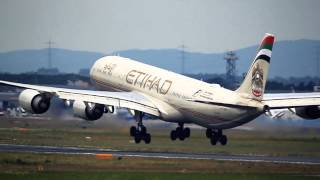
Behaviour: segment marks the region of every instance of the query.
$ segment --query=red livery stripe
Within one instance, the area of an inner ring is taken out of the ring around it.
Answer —
[[[272,50],[273,42],[274,44],[274,38],[275,40],[274,36],[266,36],[261,43],[259,50],[260,49],[267,49]]]

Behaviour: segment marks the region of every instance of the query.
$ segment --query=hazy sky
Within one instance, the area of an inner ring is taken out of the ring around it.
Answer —
[[[51,40],[55,42],[55,47],[79,50],[95,51],[109,53],[118,50],[137,48],[143,49],[164,48],[175,48],[183,43],[187,46],[189,51],[212,52],[218,52],[250,46],[258,43],[265,32],[275,33],[278,40],[311,39],[320,39],[320,0],[314,0],[210,0],[49,0],[0,0],[0,52],[21,49],[46,48],[45,42]]]

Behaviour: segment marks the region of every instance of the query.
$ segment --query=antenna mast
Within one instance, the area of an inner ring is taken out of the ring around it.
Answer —
[[[229,82],[232,88],[235,86],[236,70],[236,60],[238,60],[238,57],[237,57],[235,52],[231,51],[229,51],[225,54],[224,58],[226,61],[226,78],[228,82]]]
[[[318,86],[320,85],[320,75],[319,77],[320,73],[320,66],[319,68],[320,64],[320,47],[319,45],[316,49],[316,78],[318,78],[317,82],[316,83],[317,87]]]
[[[180,47],[181,51],[181,74],[185,74],[185,51],[186,47],[183,43]]]
[[[46,43],[48,46],[48,68],[51,69],[52,67],[52,45],[55,44],[55,43],[50,40],[47,42]]]

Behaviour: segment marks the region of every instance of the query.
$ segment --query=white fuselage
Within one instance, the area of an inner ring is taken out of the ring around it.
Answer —
[[[242,97],[239,93],[229,90],[223,88],[218,85],[214,85],[162,69],[125,58],[116,56],[109,56],[97,60],[91,69],[90,76],[92,80],[98,88],[104,90],[127,91],[135,91],[145,96],[153,102],[161,112],[160,119],[171,122],[177,122],[194,123],[209,128],[216,128],[225,129],[235,127],[250,121],[263,113],[262,108],[262,103]],[[194,102],[193,99],[201,100],[201,102]]]

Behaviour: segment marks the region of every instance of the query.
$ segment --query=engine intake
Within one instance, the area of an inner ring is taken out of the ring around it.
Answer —
[[[74,115],[84,119],[87,120],[92,121],[97,120],[103,116],[105,106],[101,104],[87,103],[85,103],[81,101],[75,101],[73,104],[73,109]]]
[[[36,114],[40,114],[44,113],[48,110],[50,106],[50,102],[51,98],[50,95],[36,91],[36,90],[27,89],[23,91],[22,91],[19,96],[19,103],[23,109],[24,109],[29,112]]]
[[[307,106],[305,107],[301,107],[295,108],[296,114],[301,117],[307,119],[315,119],[320,118],[320,106]]]

